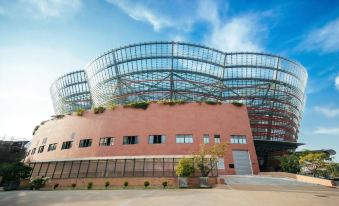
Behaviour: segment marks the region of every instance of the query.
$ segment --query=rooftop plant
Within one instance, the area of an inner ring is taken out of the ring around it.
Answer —
[[[141,102],[136,102],[123,105],[124,108],[133,108],[142,109],[146,110],[148,107],[150,103],[149,101],[145,101]]]
[[[76,115],[79,116],[83,116],[83,115],[85,111],[84,109],[80,108],[79,107],[76,111]]]
[[[209,105],[214,105],[221,104],[223,103],[219,101],[207,100],[205,101],[204,102]]]
[[[97,106],[99,107],[93,107],[93,110],[94,114],[99,114],[104,112],[105,110],[105,108],[101,106]]]
[[[244,105],[244,104],[240,102],[235,101],[231,103],[234,105],[240,107]]]
[[[187,103],[186,101],[182,100],[175,100],[166,99],[162,100],[159,100],[158,102],[159,104],[170,105],[172,106],[178,104],[183,104]]]
[[[116,109],[118,105],[116,103],[112,102],[111,102],[108,106],[109,109],[114,110]]]

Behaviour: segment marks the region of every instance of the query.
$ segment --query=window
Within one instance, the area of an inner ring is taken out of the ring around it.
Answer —
[[[80,140],[79,147],[81,148],[86,147],[90,147],[92,143],[92,139],[82,139],[84,140]]]
[[[220,141],[220,135],[214,135],[215,144],[220,144],[221,139]]]
[[[232,135],[231,138],[231,144],[247,144],[247,141],[246,136],[242,135]]]
[[[203,140],[204,144],[209,144],[209,135],[208,134],[204,134],[203,136]]]
[[[30,149],[26,154],[26,156],[29,156],[31,151]]]
[[[35,154],[36,148],[33,148],[32,151],[31,155]]]
[[[63,142],[61,150],[70,149],[72,147],[73,141],[65,141],[67,142]]]
[[[47,138],[43,138],[42,143],[42,144],[46,144],[47,142]]]
[[[123,144],[137,144],[138,142],[138,137],[136,136],[124,136],[123,139]]]
[[[114,137],[102,137],[104,138],[100,138],[99,145],[100,146],[109,146],[114,145],[115,139]]]
[[[176,143],[193,143],[193,136],[190,134],[180,134],[176,135]]]
[[[48,152],[51,151],[52,151],[56,150],[57,144],[58,143],[53,143],[55,144],[50,144],[48,148]]]
[[[44,150],[44,146],[40,146],[38,150],[38,153],[42,153]]]
[[[149,138],[149,144],[164,144],[166,140],[166,136],[162,135],[150,135]]]

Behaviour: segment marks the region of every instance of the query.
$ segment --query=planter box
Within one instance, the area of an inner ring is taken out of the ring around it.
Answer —
[[[210,188],[211,187],[209,183],[209,177],[199,177],[199,184],[200,188]]]
[[[178,177],[179,188],[188,188],[188,178],[186,177]]]
[[[3,187],[3,188],[5,191],[16,190],[19,188],[20,184],[20,180],[11,180],[13,181],[8,181],[4,182]]]

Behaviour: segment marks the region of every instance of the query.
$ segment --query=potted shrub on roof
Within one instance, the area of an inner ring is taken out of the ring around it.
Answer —
[[[188,186],[188,177],[192,175],[194,172],[193,159],[185,158],[181,158],[176,168],[176,174],[178,175],[178,179],[179,187],[182,188],[187,188]]]
[[[200,187],[205,188],[206,188],[210,187],[208,179],[209,174],[217,167],[218,158],[223,158],[224,155],[227,147],[227,143],[223,142],[225,143],[216,144],[210,147],[207,147],[207,146],[203,144],[200,149],[199,153],[195,155],[194,160],[194,164],[197,168],[199,170],[200,174],[201,175],[199,179]]]
[[[4,181],[3,187],[5,191],[14,190],[18,189],[20,185],[20,179],[24,179],[29,177],[32,168],[26,165],[21,162],[16,162],[12,163],[4,163],[0,164],[0,175],[2,178],[3,183]]]

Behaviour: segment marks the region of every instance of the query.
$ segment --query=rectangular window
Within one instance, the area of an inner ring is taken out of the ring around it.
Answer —
[[[80,139],[79,147],[82,148],[86,147],[90,147],[92,143],[92,139],[82,139],[81,141]]]
[[[38,150],[38,153],[42,153],[44,150],[44,146],[40,146]]]
[[[203,140],[204,144],[209,144],[209,135],[208,134],[204,134],[203,136]]]
[[[180,134],[176,135],[176,143],[182,144],[183,143],[193,143],[193,138],[192,134]]]
[[[150,135],[149,138],[149,144],[164,144],[166,140],[166,136],[164,135]]]
[[[220,139],[220,135],[214,135],[215,144],[220,144],[221,140]]]
[[[32,151],[31,155],[35,154],[36,148],[33,148]]]
[[[114,145],[115,139],[114,137],[102,137],[104,138],[100,138],[99,145],[100,146],[109,146]]]
[[[67,142],[63,142],[61,150],[63,150],[70,149],[72,147],[73,141],[65,141]]]
[[[246,136],[242,135],[231,135],[231,144],[247,144],[247,141]]]
[[[52,151],[56,150],[57,144],[58,143],[53,143],[55,144],[50,144],[48,148],[48,152],[51,151]]]
[[[138,144],[138,136],[124,136],[123,139],[123,144]]]

